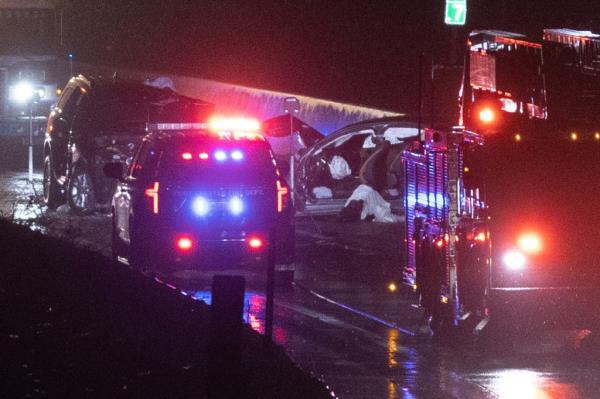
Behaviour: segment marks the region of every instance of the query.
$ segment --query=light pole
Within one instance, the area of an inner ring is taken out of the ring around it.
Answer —
[[[292,204],[295,204],[295,190],[294,192],[295,184],[295,147],[294,114],[299,113],[300,108],[300,104],[299,100],[295,97],[285,97],[284,100],[284,112],[289,114],[290,126],[290,179],[289,186],[290,184]]]
[[[11,87],[10,93],[10,99],[17,104],[28,105],[29,117],[29,131],[28,154],[28,178],[29,182],[33,182],[33,106],[43,95],[43,88],[34,88],[30,82],[22,81]]]

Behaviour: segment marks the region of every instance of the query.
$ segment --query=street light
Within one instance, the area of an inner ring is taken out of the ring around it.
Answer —
[[[16,103],[20,104],[24,104],[28,102],[32,99],[33,95],[33,88],[30,82],[22,81],[11,87],[9,96],[10,100]]]
[[[27,104],[29,107],[29,132],[28,155],[28,174],[29,182],[33,182],[33,104],[35,103],[45,96],[45,89],[42,87],[34,87],[29,81],[20,81],[9,89],[9,96],[10,100],[18,104]]]

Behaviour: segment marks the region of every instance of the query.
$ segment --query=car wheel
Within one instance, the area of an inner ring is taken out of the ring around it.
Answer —
[[[70,207],[76,214],[83,215],[89,214],[95,210],[95,199],[92,180],[90,175],[84,166],[75,164],[73,167],[71,176],[69,180],[67,191],[67,199]]]
[[[62,203],[61,190],[57,182],[54,178],[52,170],[52,166],[50,157],[49,155],[44,158],[43,173],[43,200],[48,209],[54,210]]]

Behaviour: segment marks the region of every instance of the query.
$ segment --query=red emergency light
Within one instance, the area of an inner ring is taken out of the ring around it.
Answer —
[[[252,250],[259,250],[263,248],[264,247],[264,243],[263,239],[257,236],[253,236],[248,239],[247,238],[247,243],[248,247]]]
[[[187,252],[191,250],[193,247],[193,241],[189,236],[185,235],[184,235],[177,238],[176,243],[177,248],[181,251]]]

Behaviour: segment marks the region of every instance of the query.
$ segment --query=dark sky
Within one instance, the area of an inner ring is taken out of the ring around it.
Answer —
[[[424,64],[430,64],[432,55],[439,64],[449,63],[452,39],[451,29],[443,25],[444,0],[344,1],[334,0],[292,1],[194,1],[152,0],[138,1],[116,0],[65,0],[65,43],[80,60],[129,65],[147,69],[158,69],[195,75],[229,82],[314,96],[396,110],[414,112],[418,77],[419,54],[423,54]],[[495,28],[540,35],[542,27],[565,27],[590,29],[599,24],[591,18],[600,15],[600,0],[592,1],[469,0],[468,27],[457,30],[458,42],[472,28]]]

